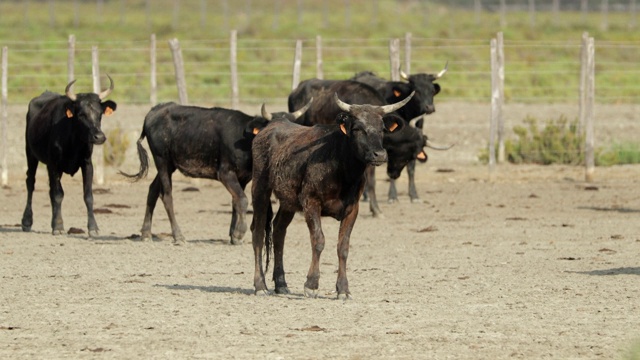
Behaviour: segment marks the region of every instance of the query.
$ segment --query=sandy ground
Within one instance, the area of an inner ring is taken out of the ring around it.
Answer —
[[[248,233],[242,246],[229,246],[230,197],[219,182],[174,177],[176,215],[188,242],[185,246],[171,246],[167,215],[160,203],[156,209],[153,243],[138,241],[147,189],[155,170],[142,182],[131,184],[121,180],[108,168],[106,184],[96,186],[95,204],[101,236],[90,240],[85,234],[50,236],[50,215],[46,171],[40,170],[34,196],[34,232],[22,233],[19,224],[26,197],[21,166],[23,113],[12,127],[15,157],[9,186],[0,190],[0,358],[174,358],[303,359],[337,358],[358,359],[414,358],[455,359],[549,358],[560,359],[615,359],[640,357],[640,165],[597,169],[595,182],[586,184],[582,167],[500,165],[493,176],[475,160],[480,148],[486,145],[489,110],[485,105],[443,104],[428,122],[426,132],[439,143],[457,142],[449,152],[430,152],[430,162],[417,168],[418,188],[423,204],[409,203],[405,175],[399,181],[400,203],[387,204],[384,170],[379,168],[377,188],[385,218],[373,219],[364,203],[352,236],[348,272],[353,301],[335,301],[337,222],[327,217],[322,224],[328,241],[321,260],[320,299],[303,298],[303,287],[311,256],[308,233],[302,217],[297,215],[289,229],[285,251],[285,268],[292,295],[261,297],[253,296],[253,254]],[[597,141],[602,144],[615,140],[638,139],[638,106],[598,107]],[[64,177],[65,197],[62,209],[66,228],[86,229],[86,215],[78,178]],[[563,113],[573,118],[573,106],[510,105],[507,112],[509,129],[526,114],[555,117]],[[146,109],[122,106],[114,122],[133,131],[139,128]],[[123,167],[127,172],[137,169],[133,152]]]

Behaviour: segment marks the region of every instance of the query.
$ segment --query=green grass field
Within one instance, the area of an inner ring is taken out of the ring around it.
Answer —
[[[609,30],[601,30],[602,14],[591,11],[586,17],[578,12],[561,12],[557,18],[550,13],[538,12],[533,26],[528,12],[507,12],[506,28],[500,29],[500,14],[484,11],[478,16],[470,9],[448,7],[444,1],[350,1],[347,9],[345,0],[309,1],[214,1],[182,0],[177,8],[172,0],[150,1],[148,9],[144,0],[104,1],[101,8],[96,1],[0,1],[0,46],[8,46],[9,70],[8,81],[10,102],[16,103],[26,102],[45,88],[61,92],[66,84],[67,40],[71,33],[77,38],[75,69],[79,89],[91,89],[91,46],[99,46],[101,73],[110,73],[115,80],[120,102],[145,103],[149,101],[149,38],[152,33],[157,36],[158,76],[158,101],[177,100],[172,60],[167,41],[178,37],[182,46],[190,103],[223,104],[230,100],[229,59],[229,29],[238,29],[238,63],[241,102],[250,103],[284,101],[290,90],[295,39],[303,39],[302,79],[315,77],[315,36],[322,35],[325,78],[346,78],[358,71],[373,70],[385,77],[389,77],[388,42],[391,38],[403,39],[407,32],[412,33],[411,70],[415,72],[437,72],[448,60],[450,71],[442,81],[443,91],[439,101],[488,101],[490,94],[489,40],[500,30],[504,32],[506,67],[505,96],[512,102],[574,102],[577,97],[581,35],[585,30],[596,39],[596,101],[611,103],[634,103],[640,91],[640,73],[636,60],[640,55],[640,30],[630,28],[631,16],[624,12],[612,12],[608,14]]]

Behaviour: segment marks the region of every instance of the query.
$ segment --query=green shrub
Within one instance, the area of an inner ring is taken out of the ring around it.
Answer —
[[[606,166],[628,164],[640,164],[640,144],[636,143],[614,143],[611,148],[602,152],[596,159],[596,165],[601,166]]]
[[[119,127],[112,129],[106,134],[107,140],[104,144],[104,150],[103,152],[105,165],[117,167],[123,164],[127,150],[130,144],[127,134]]]
[[[514,126],[513,131],[517,138],[516,140],[505,139],[505,156],[508,161],[515,164],[528,163],[548,165],[549,164],[563,164],[576,165],[584,163],[584,135],[580,134],[577,120],[570,123],[565,116],[561,116],[556,120],[548,120],[543,128],[539,128],[537,119],[527,115],[523,122],[529,126]],[[484,149],[479,157],[481,161],[488,162],[488,149]]]

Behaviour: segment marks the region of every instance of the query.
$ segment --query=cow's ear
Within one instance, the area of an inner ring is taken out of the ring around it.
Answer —
[[[434,86],[434,91],[433,95],[435,96],[437,94],[441,91],[441,89],[439,85],[440,84],[435,83],[433,84]]]
[[[116,110],[117,106],[118,105],[114,102],[110,100],[109,100],[102,103],[103,113],[105,116],[109,116],[110,115]]]
[[[387,116],[383,117],[384,126],[387,131],[392,132],[396,132],[400,130],[404,127],[405,123],[402,119],[397,116],[393,115],[395,116]]]
[[[254,120],[251,120],[246,126],[244,130],[244,137],[247,139],[252,140],[268,123],[269,122],[263,119],[261,120],[254,118]]]
[[[424,151],[425,150],[421,150],[420,153],[417,154],[416,159],[421,162],[423,163],[427,161],[428,160],[428,156],[427,155]]]
[[[67,108],[66,110],[66,114],[67,118],[73,118],[73,114],[71,110]]]
[[[348,135],[347,127],[347,123],[349,119],[349,115],[346,113],[342,112],[337,115],[336,120],[336,121],[339,126],[341,131],[346,135]]]

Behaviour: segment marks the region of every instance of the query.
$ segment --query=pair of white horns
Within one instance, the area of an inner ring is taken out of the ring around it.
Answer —
[[[448,70],[448,61],[447,61],[443,70],[442,70],[438,73],[435,76],[434,74],[435,79],[438,79],[442,77]],[[400,74],[401,78],[408,81],[409,80],[409,76],[400,69]]]
[[[113,91],[114,87],[114,83],[111,77],[107,74],[106,76],[107,76],[110,82],[110,87],[99,94],[99,99],[103,99],[107,97]],[[65,91],[66,96],[70,99],[74,101],[75,101],[77,97],[75,93],[71,91],[71,88],[76,81],[77,80],[73,80],[66,86]]]

